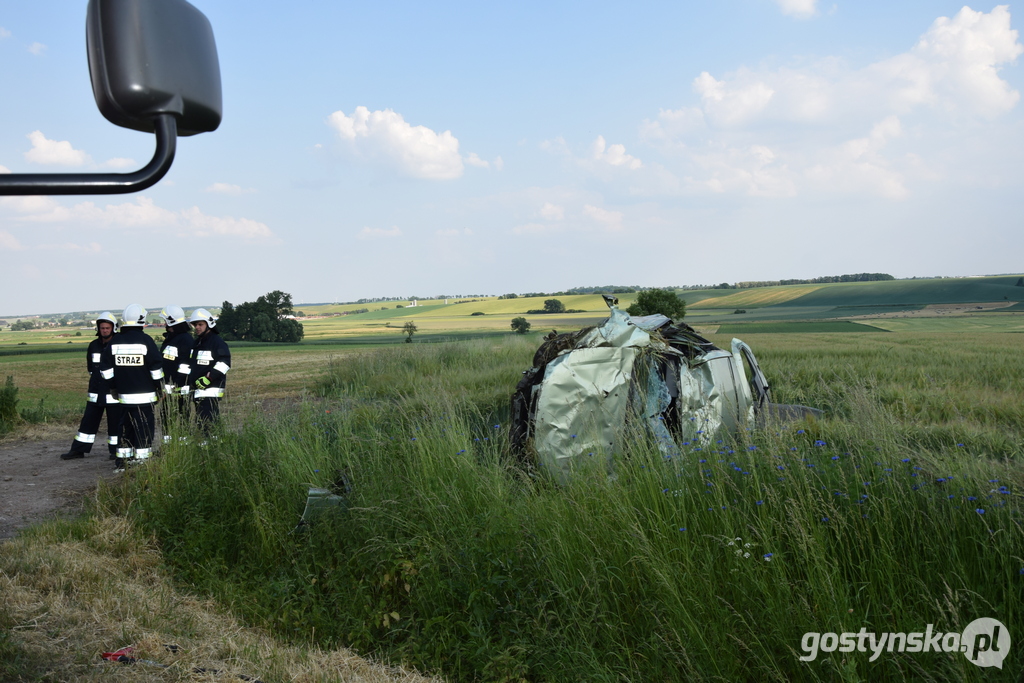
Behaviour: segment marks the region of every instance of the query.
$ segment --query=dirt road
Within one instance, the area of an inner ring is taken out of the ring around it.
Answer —
[[[63,461],[58,457],[70,447],[73,431],[63,440],[40,440],[24,436],[0,442],[0,540],[13,537],[20,530],[34,523],[59,515],[74,514],[81,510],[83,498],[95,490],[99,481],[117,476],[113,472],[113,461],[108,459],[105,434],[97,436],[98,447],[94,447],[90,455],[82,459]]]

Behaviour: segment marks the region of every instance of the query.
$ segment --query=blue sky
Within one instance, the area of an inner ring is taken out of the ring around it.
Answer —
[[[1021,272],[1024,158],[1018,6],[927,1],[722,0],[718,2],[354,3],[197,0],[214,27],[222,71],[225,116],[218,131],[179,140],[177,159],[166,179],[143,193],[111,197],[0,198],[0,315],[143,305],[239,303],[278,288],[299,302],[354,300],[363,297],[548,291],[598,284],[681,285],[884,271],[899,277]],[[84,0],[0,0],[0,172],[135,171],[152,157],[153,137],[106,123],[92,99],[84,43]]]

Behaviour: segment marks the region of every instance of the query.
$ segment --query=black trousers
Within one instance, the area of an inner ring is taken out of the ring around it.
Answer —
[[[132,456],[144,458],[150,456],[155,430],[155,417],[153,404],[148,403],[144,404],[122,404],[121,430],[118,447],[118,455],[123,458]]]
[[[219,419],[219,398],[203,398],[195,400],[196,415],[199,427],[203,434],[209,436],[215,424]]]
[[[92,402],[87,402],[77,433],[70,450],[75,452],[90,453],[103,415],[106,411],[108,440],[108,449],[111,456],[116,454],[121,426],[122,409],[120,403]]]

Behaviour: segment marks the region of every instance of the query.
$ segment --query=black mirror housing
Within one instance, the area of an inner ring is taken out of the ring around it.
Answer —
[[[94,97],[103,116],[115,125],[146,132],[155,132],[157,116],[169,114],[177,120],[177,135],[186,136],[216,130],[222,118],[222,98],[219,63],[211,24],[201,12],[185,0],[89,0],[87,15],[87,52]]]

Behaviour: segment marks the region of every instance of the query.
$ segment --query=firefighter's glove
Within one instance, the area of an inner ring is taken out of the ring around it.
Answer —
[[[195,389],[205,389],[209,387],[212,383],[210,379],[206,376],[202,376],[197,379],[194,383]]]

